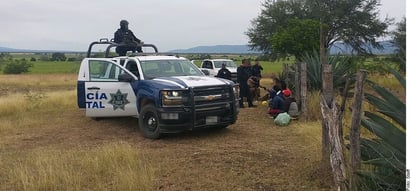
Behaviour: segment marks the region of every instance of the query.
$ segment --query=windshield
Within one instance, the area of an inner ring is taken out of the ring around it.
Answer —
[[[187,60],[151,60],[147,61],[141,61],[141,65],[143,72],[144,78],[147,79],[152,79],[158,77],[182,76],[203,76],[204,74],[194,65],[189,61]]]
[[[237,67],[235,63],[233,61],[229,60],[227,61],[214,61],[216,69],[217,68],[221,68],[222,66],[222,64],[226,64],[226,67],[232,67],[236,68]]]

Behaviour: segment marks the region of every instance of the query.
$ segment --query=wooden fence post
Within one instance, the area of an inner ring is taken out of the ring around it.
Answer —
[[[332,99],[332,105],[330,108],[325,97],[322,94],[321,99],[321,108],[322,114],[325,119],[325,124],[327,125],[328,129],[329,146],[330,150],[330,163],[332,170],[334,181],[338,191],[342,191],[346,190],[345,183],[346,176],[343,150],[340,138],[339,137],[339,121],[340,109],[337,103]]]
[[[300,63],[296,63],[294,67],[295,67],[295,77],[294,81],[295,87],[294,85],[295,89],[295,96],[296,94],[295,98],[297,102],[299,107],[301,107],[300,97],[301,93],[300,88],[300,72],[299,67],[300,69]]]
[[[348,76],[346,79],[345,86],[341,93],[342,101],[340,108],[340,114],[339,119],[340,121],[339,132],[342,145],[344,143],[343,140],[343,121],[344,113],[346,105],[346,101],[348,96],[349,86],[352,79],[351,80]]]
[[[301,65],[301,78],[300,82],[301,88],[300,87],[301,95],[300,97],[301,101],[301,114],[303,119],[306,120],[307,120],[307,64],[304,62],[302,62]]]
[[[350,172],[349,189],[356,191],[358,183],[358,178],[356,172],[360,167],[361,162],[360,155],[360,130],[362,114],[362,102],[364,94],[364,87],[363,87],[367,72],[364,70],[360,70],[357,75],[355,87],[355,92],[353,101],[352,106],[352,120],[350,132]]]
[[[332,66],[333,65],[329,64],[324,63],[326,64],[322,64],[322,96],[324,97],[328,107],[332,108],[333,92],[333,77]],[[322,163],[327,164],[329,160],[329,140],[328,131],[329,133],[328,127],[326,124],[327,119],[324,115],[322,118]]]
[[[282,74],[285,78],[285,81],[288,87],[290,87],[290,82],[289,69],[289,65],[285,63],[283,63],[283,67]]]

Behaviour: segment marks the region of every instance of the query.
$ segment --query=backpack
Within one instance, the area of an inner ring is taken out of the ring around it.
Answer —
[[[290,117],[288,113],[284,112],[279,114],[278,114],[274,120],[275,124],[281,126],[285,126],[289,124],[291,118]]]
[[[291,102],[288,113],[291,117],[298,117],[299,115],[299,111],[298,106],[296,102]]]

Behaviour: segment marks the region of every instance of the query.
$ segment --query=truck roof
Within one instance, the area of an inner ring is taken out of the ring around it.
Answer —
[[[180,57],[172,55],[161,55],[155,54],[157,55],[145,55],[133,56],[129,56],[129,58],[134,57],[142,61],[153,60],[187,60],[183,57]]]
[[[234,60],[228,59],[205,59],[203,60],[217,61],[232,61]]]

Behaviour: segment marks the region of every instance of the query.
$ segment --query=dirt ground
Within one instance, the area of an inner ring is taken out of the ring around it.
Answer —
[[[49,114],[47,128],[39,128],[28,129],[23,132],[17,129],[2,135],[0,153],[4,153],[18,151],[23,152],[38,148],[66,149],[96,147],[106,143],[122,141],[130,143],[140,150],[156,170],[156,181],[154,190],[330,190],[330,178],[321,177],[315,173],[319,161],[319,154],[313,154],[321,151],[314,147],[316,139],[309,139],[302,134],[305,126],[302,122],[294,121],[287,127],[276,127],[272,120],[265,115],[265,108],[261,106],[257,108],[246,108],[241,110],[237,123],[222,130],[204,130],[167,135],[159,140],[150,140],[142,137],[137,127],[138,123],[136,118],[110,118],[95,120],[85,117],[84,112],[73,108],[62,114]]]
[[[222,130],[212,130],[208,129],[167,135],[158,140],[145,139],[141,135],[138,128],[138,118],[107,118],[96,120],[85,117],[85,113],[74,105],[63,112],[42,111],[34,115],[47,119],[39,123],[23,128],[8,129],[0,132],[0,154],[15,153],[25,153],[40,148],[60,150],[73,149],[83,150],[89,148],[99,147],[107,143],[120,142],[126,142],[139,149],[145,158],[155,170],[155,181],[153,190],[264,190],[268,191],[287,190],[330,190],[333,183],[330,174],[319,172],[321,132],[319,122],[309,122],[294,120],[286,127],[276,126],[271,118],[266,115],[266,107],[261,105],[256,108],[241,108],[237,123]]]

